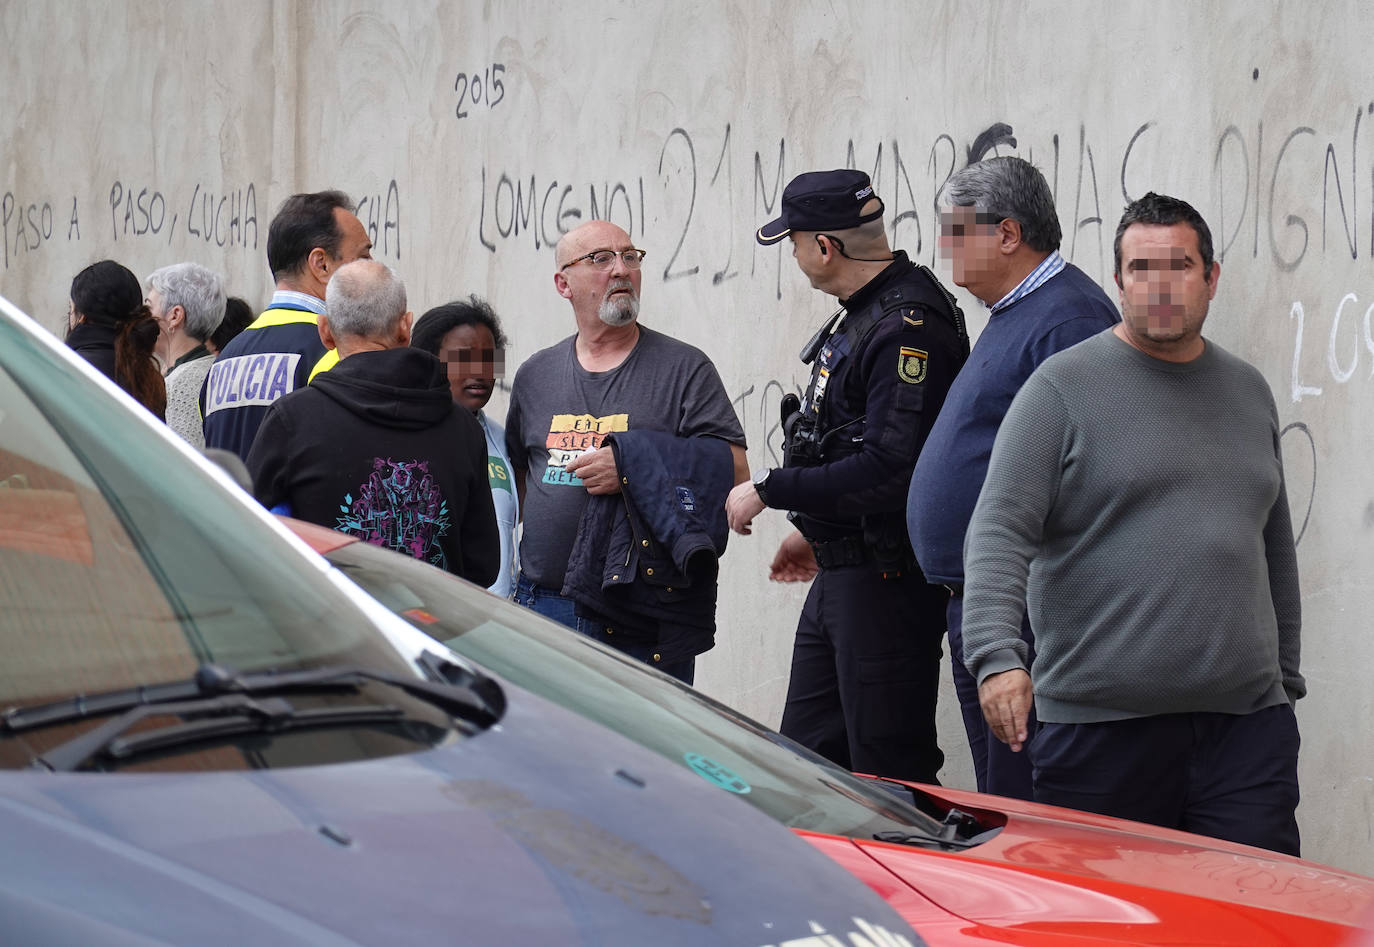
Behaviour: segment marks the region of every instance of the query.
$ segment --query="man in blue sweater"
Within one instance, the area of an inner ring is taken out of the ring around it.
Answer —
[[[954,280],[990,307],[989,321],[955,381],[916,464],[908,495],[907,525],[916,556],[928,581],[951,589],[947,618],[953,674],[980,791],[1030,800],[1031,774],[1027,759],[991,737],[979,705],[977,685],[962,661],[963,553],[965,533],[987,471],[994,438],[1013,397],[1037,366],[1050,356],[1119,322],[1118,311],[1100,287],[1058,253],[1062,233],[1049,187],[1039,170],[1018,157],[995,157],[972,165],[955,174],[946,184],[945,199],[951,204],[942,215],[940,249],[951,261]],[[1031,625],[1023,621],[1022,637],[1033,655]]]

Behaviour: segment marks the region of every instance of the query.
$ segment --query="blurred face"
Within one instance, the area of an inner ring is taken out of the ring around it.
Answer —
[[[995,288],[1000,286],[1003,257],[999,250],[1001,242],[998,227],[1000,221],[987,214],[981,214],[973,206],[951,206],[942,211],[940,233],[938,241],[940,255],[950,261],[953,281],[990,305],[1002,298]]]
[[[174,324],[173,313],[169,312],[164,300],[159,291],[153,288],[149,288],[145,301],[159,327],[159,336],[155,348],[155,355],[165,366],[170,360],[170,344],[172,336],[178,327]]]
[[[634,322],[638,314],[642,269],[628,267],[618,254],[608,268],[602,269],[582,257],[599,250],[623,251],[635,247],[628,235],[618,226],[602,221],[592,221],[570,232],[561,248],[555,284],[560,294],[571,301],[577,314],[593,314],[605,325],[616,327]]]
[[[1121,272],[1117,278],[1123,319],[1120,334],[1126,341],[1149,354],[1166,359],[1181,356],[1193,357],[1201,352],[1201,329],[1219,280],[1219,265],[1214,262],[1209,273],[1203,266],[1194,229],[1185,222],[1167,226],[1132,223],[1123,234],[1121,244]]]
[[[444,335],[440,343],[439,358],[444,362],[454,402],[474,414],[487,404],[491,397],[496,377],[501,373],[503,355],[497,351],[492,333],[484,324],[458,326]]]
[[[169,333],[169,327],[165,303],[159,291],[150,287],[145,298],[145,302],[149,308],[154,319],[158,323],[161,336],[165,338]]]
[[[806,276],[811,286],[816,289],[822,289],[818,282],[822,272],[821,268],[822,258],[820,245],[817,239],[817,234],[808,232],[794,232],[788,235],[792,245],[792,252],[794,259],[802,273]]]

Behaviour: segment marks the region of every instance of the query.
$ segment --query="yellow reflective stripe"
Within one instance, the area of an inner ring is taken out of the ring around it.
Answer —
[[[308,377],[308,382],[314,378],[317,374],[330,370],[339,360],[337,350],[330,348],[319,360],[312,369]]]
[[[254,329],[294,324],[308,324],[314,326],[318,326],[318,318],[316,314],[306,311],[287,309],[267,309],[247,328]],[[314,365],[307,379],[307,383],[319,373],[330,370],[339,360],[336,350],[329,350]]]
[[[247,328],[254,329],[293,324],[304,324],[317,325],[318,318],[316,314],[305,311],[285,309],[267,309]]]

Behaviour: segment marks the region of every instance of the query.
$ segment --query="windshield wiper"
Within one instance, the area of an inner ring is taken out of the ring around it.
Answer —
[[[875,840],[898,844],[908,844],[935,845],[960,850],[972,847],[975,843],[955,838],[948,838],[926,834],[895,830],[878,832],[872,836]]]
[[[970,848],[985,840],[982,834],[969,839],[959,837],[961,830],[980,827],[978,821],[971,815],[956,808],[951,808],[942,821],[940,835],[896,830],[879,832],[873,835],[875,840],[899,844],[911,844],[936,845],[959,850]]]
[[[298,709],[282,697],[257,698],[240,693],[192,700],[139,705],[100,726],[78,736],[33,759],[31,766],[52,771],[74,771],[95,756],[121,760],[172,747],[253,732],[277,733],[308,728],[391,725],[405,718],[405,712],[397,706],[371,705]],[[124,734],[145,719],[168,715],[182,716],[187,722],[128,736]]]
[[[505,709],[505,696],[495,681],[425,652],[421,660],[423,667],[442,679],[443,683],[355,666],[332,666],[307,670],[240,674],[216,664],[202,665],[191,679],[89,695],[80,695],[47,704],[9,709],[0,714],[0,733],[19,733],[88,718],[122,713],[141,706],[161,707],[163,712],[174,713],[168,706],[179,702],[231,696],[262,696],[319,692],[355,691],[370,680],[396,687],[412,696],[435,705],[455,717],[485,729],[499,720]]]

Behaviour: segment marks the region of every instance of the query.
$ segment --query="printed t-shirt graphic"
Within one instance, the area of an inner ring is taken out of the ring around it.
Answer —
[[[366,542],[398,551],[445,569],[448,561],[438,541],[448,533],[451,526],[447,502],[429,470],[428,461],[393,461],[389,458],[374,458],[372,472],[366,482],[359,487],[357,497],[347,493],[339,508],[342,514],[336,521],[335,529],[358,536]]]
[[[548,462],[543,478],[543,483],[572,486],[581,486],[581,480],[574,474],[566,470],[567,464],[574,458],[601,447],[607,435],[628,430],[628,412],[598,417],[587,414],[559,414],[552,417],[546,444],[549,452]]]
[[[487,466],[489,485],[492,490],[503,490],[510,494],[514,492],[512,474],[505,460],[499,454],[489,454]]]

